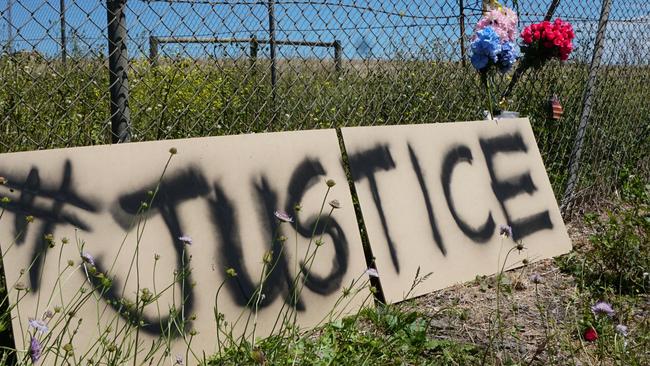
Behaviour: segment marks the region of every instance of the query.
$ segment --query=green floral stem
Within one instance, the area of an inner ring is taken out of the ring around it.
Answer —
[[[489,113],[490,113],[490,119],[494,119],[493,110],[492,98],[491,96],[490,83],[488,78],[487,71],[482,71],[480,75],[481,75],[481,81],[485,89],[486,95],[487,108]]]
[[[505,99],[509,97],[511,94],[513,90],[515,85],[523,75],[528,68],[525,61],[522,60],[518,65],[513,74],[507,87],[501,96],[501,99]]]

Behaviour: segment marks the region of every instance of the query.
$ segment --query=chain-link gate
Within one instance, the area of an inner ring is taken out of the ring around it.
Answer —
[[[483,0],[395,0],[383,1],[313,0],[148,0],[1,0],[0,46],[4,49],[0,59],[0,152],[117,142],[347,126],[420,123],[482,119],[482,93],[478,74],[467,60],[473,27],[483,13]],[[601,203],[619,187],[622,176],[636,174],[650,180],[650,43],[650,3],[643,0],[522,0],[501,2],[518,10],[521,28],[550,16],[570,21],[576,30],[575,50],[567,63],[552,62],[540,70],[527,72],[513,88],[508,108],[529,116],[558,199],[563,199],[563,206]],[[565,110],[561,120],[550,118],[549,99],[556,94]]]

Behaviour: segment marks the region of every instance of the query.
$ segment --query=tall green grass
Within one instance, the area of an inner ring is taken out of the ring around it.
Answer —
[[[348,126],[426,123],[482,119],[483,99],[478,74],[470,67],[451,62],[429,62],[410,60],[344,62],[342,74],[336,73],[332,64],[311,60],[280,62],[275,99],[272,92],[268,62],[259,59],[253,67],[248,61],[194,60],[188,58],[162,59],[157,67],[143,60],[132,60],[129,71],[130,101],[134,141]],[[58,62],[16,56],[0,58],[0,152],[111,143],[107,63],[103,58],[70,60],[66,67]],[[593,201],[605,197],[619,187],[621,173],[632,171],[646,177],[650,176],[650,160],[647,153],[650,149],[650,105],[646,102],[650,95],[650,66],[603,66],[598,75],[595,100],[585,139],[578,191],[579,197]],[[585,64],[552,62],[540,70],[527,72],[515,88],[508,108],[530,117],[556,196],[560,198],[566,185],[569,164],[580,120],[588,70]],[[548,98],[554,94],[558,95],[564,108],[564,116],[558,121],[549,118]],[[503,88],[508,80],[500,81]]]

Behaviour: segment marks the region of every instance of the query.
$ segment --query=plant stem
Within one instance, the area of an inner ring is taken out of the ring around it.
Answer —
[[[494,119],[492,101],[491,92],[488,78],[487,71],[482,71],[480,75],[481,75],[481,80],[486,92],[487,108],[490,115],[490,119]]]
[[[528,68],[526,65],[527,64],[523,61],[519,63],[517,67],[513,73],[512,77],[507,87],[504,91],[501,96],[501,99],[505,99],[509,97],[511,94],[513,90],[515,85]]]

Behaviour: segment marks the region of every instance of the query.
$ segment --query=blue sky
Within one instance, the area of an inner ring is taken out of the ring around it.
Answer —
[[[390,1],[316,0],[276,0],[277,39],[305,40],[330,42],[334,40],[342,41],[344,58],[388,58],[397,55],[430,58],[438,57],[455,59],[459,57],[459,0],[394,0]],[[136,0],[128,0],[127,21],[129,29],[129,55],[143,58],[148,52],[148,38],[150,34],[158,36],[197,36],[227,38],[268,38],[268,16],[266,5],[250,0],[221,1],[211,0],[184,0],[179,2]],[[8,37],[7,4],[12,1],[12,48],[19,50],[36,50],[49,56],[60,54],[59,0],[0,0],[0,44],[5,47]],[[68,38],[68,52],[106,52],[106,12],[103,0],[66,0],[66,18]],[[618,43],[631,37],[646,39],[650,36],[650,2],[642,0],[615,0],[609,28],[619,36],[607,40],[611,59],[615,50],[626,46]],[[563,1],[556,14],[573,22],[579,38],[576,43],[585,55],[589,54],[588,44],[593,43],[601,0]],[[245,56],[249,45],[164,45],[161,53],[237,58]],[[522,25],[542,19],[549,1],[545,0],[519,0]],[[282,46],[277,49],[281,57],[301,57],[326,58],[334,56],[331,49],[315,49],[307,47]],[[464,0],[466,11],[466,36],[472,33],[471,27],[480,15],[480,0]],[[637,46],[648,56],[648,46],[644,43]],[[268,54],[268,47],[262,49],[261,58]]]

